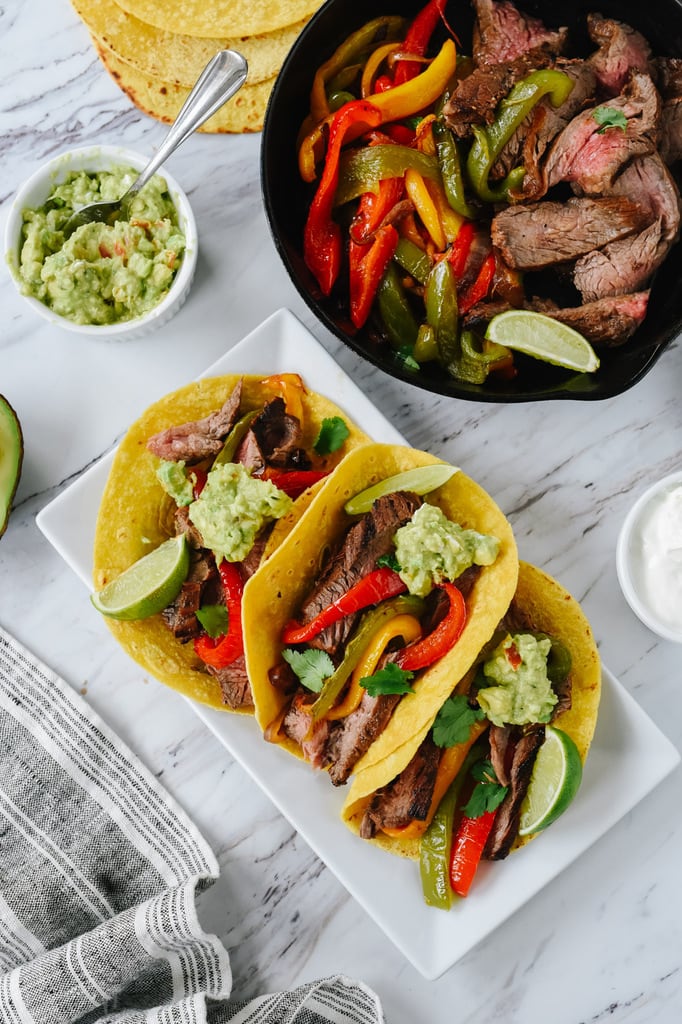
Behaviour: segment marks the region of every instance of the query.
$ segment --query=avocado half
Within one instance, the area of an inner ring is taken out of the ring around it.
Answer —
[[[5,531],[8,523],[13,500],[20,477],[23,459],[23,437],[21,427],[15,411],[4,396],[0,395],[0,538]]]

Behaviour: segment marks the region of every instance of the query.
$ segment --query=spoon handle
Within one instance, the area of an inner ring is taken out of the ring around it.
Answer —
[[[133,197],[146,183],[174,150],[191,134],[225,103],[244,83],[248,69],[246,61],[242,55],[233,50],[222,50],[211,59],[202,72],[156,154],[145,168],[131,187],[126,197],[126,201]]]

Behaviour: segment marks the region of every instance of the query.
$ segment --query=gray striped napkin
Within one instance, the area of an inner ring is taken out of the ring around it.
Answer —
[[[194,898],[218,876],[218,864],[211,850],[187,816],[101,719],[58,677],[0,628],[0,1020],[5,1024],[70,1024],[100,1021],[121,1024],[337,1024],[381,1024],[384,1019],[377,996],[362,984],[339,976],[245,1003],[228,1003],[232,981],[228,953],[217,936],[204,933],[199,922]]]

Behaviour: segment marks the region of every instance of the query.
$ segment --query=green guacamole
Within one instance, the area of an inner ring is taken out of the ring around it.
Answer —
[[[218,564],[223,558],[231,562],[242,561],[252,548],[256,536],[267,520],[279,519],[289,511],[293,500],[270,481],[254,478],[243,465],[234,463],[217,464],[209,473],[206,483],[198,499],[189,505],[189,518],[199,531],[206,547],[213,551]]]
[[[177,212],[164,180],[158,176],[153,177],[133,200],[127,221],[118,221],[112,225],[93,222],[83,225],[65,239],[63,228],[73,212],[92,202],[119,199],[138,176],[132,168],[120,167],[110,171],[94,172],[71,172],[63,183],[56,186],[43,207],[23,210],[22,241],[18,273],[23,293],[38,299],[56,313],[78,324],[103,325],[126,321],[142,316],[155,307],[167,293],[181,262],[186,240],[178,225]]]
[[[516,634],[505,638],[483,665],[483,672],[487,680],[495,685],[477,690],[477,700],[488,719],[496,725],[515,724],[548,723],[558,699],[552,688],[547,672],[547,660],[552,644],[549,638],[538,639],[531,634]]]
[[[426,596],[434,586],[444,580],[454,580],[473,564],[484,566],[493,564],[499,552],[499,542],[497,538],[466,529],[448,519],[439,507],[425,503],[416,510],[409,523],[397,530],[395,537],[396,558],[400,566],[399,574],[411,594]]]

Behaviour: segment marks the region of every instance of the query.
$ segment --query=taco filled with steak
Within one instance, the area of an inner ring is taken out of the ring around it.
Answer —
[[[490,496],[463,473],[424,452],[406,447],[376,444],[352,451],[318,492],[295,529],[249,585],[245,593],[246,658],[253,689],[257,719],[267,738],[328,772],[333,785],[344,784],[357,768],[379,762],[426,727],[434,706],[442,702],[488,640],[513,596],[519,564],[510,524]]]
[[[362,839],[373,841],[390,852],[419,860],[425,899],[431,905],[448,908],[454,894],[465,897],[481,860],[501,860],[557,819],[575,796],[596,723],[601,689],[600,661],[591,628],[577,601],[549,575],[521,561],[516,594],[496,630],[447,699],[432,703],[428,721],[389,756],[357,774],[343,809],[344,820]]]
[[[244,659],[241,602],[244,584],[294,525],[314,493],[347,452],[370,440],[330,400],[307,389],[298,374],[285,373],[269,377],[227,376],[202,379],[168,395],[151,406],[129,430],[116,452],[98,514],[94,552],[95,606],[107,615],[106,622],[123,648],[154,677],[198,701],[220,708],[253,712],[253,702]],[[119,578],[171,537],[180,537],[185,570],[165,605],[142,618],[128,609],[109,611],[101,597]]]

